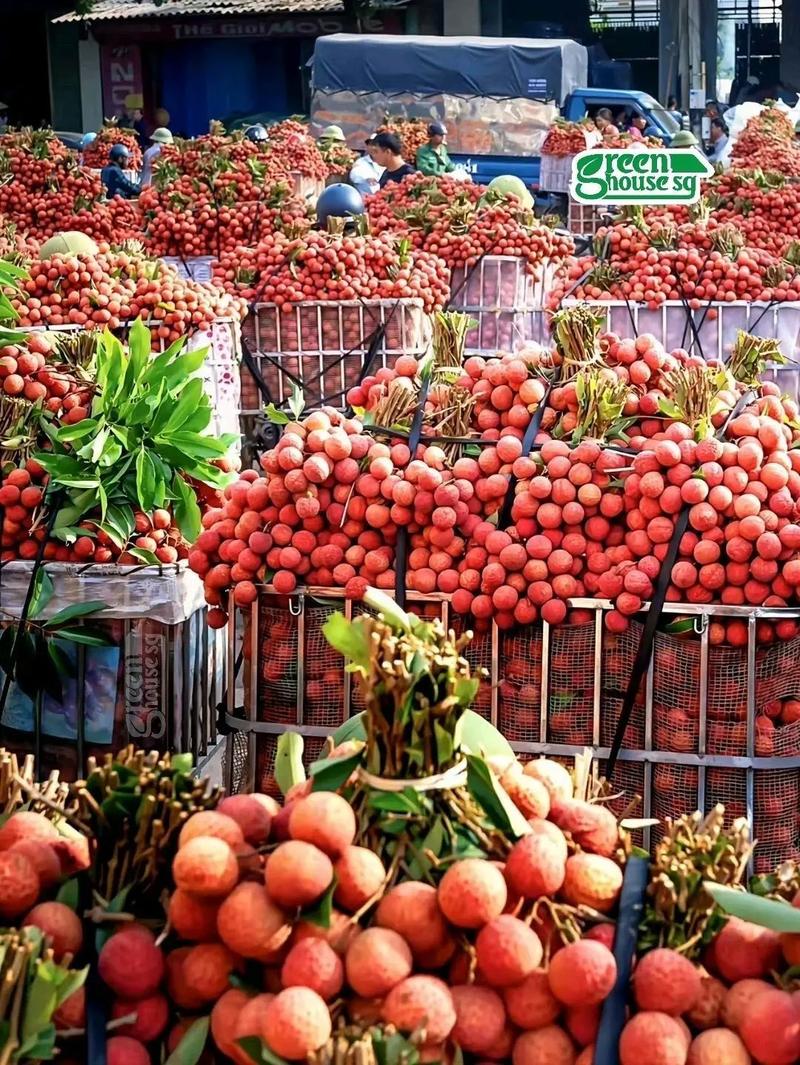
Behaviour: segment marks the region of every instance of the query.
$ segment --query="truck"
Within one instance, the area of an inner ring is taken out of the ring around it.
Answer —
[[[560,116],[573,121],[593,117],[600,108],[609,108],[614,116],[641,114],[667,145],[680,127],[675,118],[648,93],[618,88],[587,87],[589,66],[587,49],[572,39],[555,39],[335,34],[318,38],[311,61],[311,126],[318,135],[328,125],[340,125],[351,148],[362,148],[365,139],[388,117],[420,118],[446,123],[449,149],[452,160],[469,172],[475,182],[486,184],[500,174],[515,174],[534,190],[539,188],[541,147],[550,125]]]

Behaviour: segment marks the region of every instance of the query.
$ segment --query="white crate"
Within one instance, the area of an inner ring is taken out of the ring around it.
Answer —
[[[162,257],[162,262],[175,269],[184,280],[191,280],[202,283],[211,282],[213,278],[213,266],[215,258],[211,256],[199,256],[195,257]]]
[[[541,160],[539,186],[542,191],[558,193],[568,193],[574,155],[558,156],[543,153]]]
[[[370,367],[371,372],[392,362],[398,355],[409,354],[421,357],[428,351],[433,326],[419,299],[327,302],[313,301],[294,304],[289,311],[271,303],[257,304],[243,323],[243,335],[259,372],[269,391],[271,401],[279,406],[290,397],[295,383],[302,387],[307,409],[326,404],[344,408],[346,391],[358,383],[376,330],[383,326],[385,331]],[[242,414],[258,414],[265,402],[251,374],[242,368]]]
[[[325,187],[325,181],[318,179],[309,177],[299,172],[292,171],[289,175],[292,185],[292,192],[301,197],[314,203]]]
[[[552,285],[554,267],[546,267],[538,280],[527,272],[524,259],[513,256],[485,256],[471,269],[454,269],[451,282],[451,309],[468,313],[478,324],[468,332],[465,346],[467,350],[493,353],[499,350],[513,350],[529,340],[543,342],[547,332],[544,312]]]

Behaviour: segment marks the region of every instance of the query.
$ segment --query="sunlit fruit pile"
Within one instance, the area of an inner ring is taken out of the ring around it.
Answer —
[[[399,183],[391,183],[366,201],[371,225],[377,231],[390,230],[407,236],[415,248],[427,251],[441,258],[452,268],[473,266],[483,255],[509,255],[523,258],[531,274],[538,274],[545,263],[556,264],[572,253],[574,246],[570,236],[537,223],[531,213],[512,195],[504,195],[446,177],[442,178],[409,175]]]
[[[774,106],[766,106],[756,115],[749,119],[744,129],[734,141],[731,153],[731,166],[752,170],[773,171],[788,177],[800,177],[800,149],[797,145],[793,121],[789,117],[786,112]]]
[[[389,233],[361,236],[344,236],[314,231],[298,236],[276,231],[252,250],[238,249],[222,258],[215,270],[215,279],[231,292],[281,306],[290,312],[292,305],[309,300],[333,301],[362,299],[420,298],[428,312],[445,305],[449,294],[449,271],[443,261],[431,254],[413,249],[405,237]]]
[[[387,115],[382,125],[378,127],[377,132],[387,132],[396,134],[401,144],[401,154],[406,161],[414,165],[418,149],[429,142],[428,126],[429,122],[424,119],[404,118]]]
[[[800,273],[794,263],[745,244],[745,237],[736,224],[688,223],[677,226],[668,222],[656,222],[652,226],[622,222],[598,230],[594,243],[594,253],[571,260],[565,268],[566,278],[554,284],[550,305],[556,308],[568,293],[570,298],[593,300],[634,300],[655,308],[665,301],[686,300],[691,308],[703,307],[703,302],[762,301],[794,301],[800,299]],[[712,306],[708,311],[712,320],[717,314]]]
[[[142,153],[136,133],[130,129],[124,129],[114,124],[109,124],[99,130],[95,139],[83,152],[83,164],[88,168],[101,169],[109,164],[109,153],[114,144],[122,144],[127,148],[130,154],[130,160],[126,165],[128,169],[140,171],[142,167]]]
[[[596,133],[595,127],[590,121],[572,122],[558,118],[550,128],[542,145],[541,151],[543,155],[564,156],[576,154],[586,149],[590,142],[587,138],[587,133]]]
[[[328,169],[328,176],[343,176],[346,180],[353,165],[358,158],[358,154],[347,147],[345,143],[338,141],[318,143],[319,150]]]

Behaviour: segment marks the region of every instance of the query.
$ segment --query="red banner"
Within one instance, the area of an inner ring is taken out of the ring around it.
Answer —
[[[143,91],[141,56],[138,45],[102,45],[101,50],[101,60],[103,111],[105,118],[120,115],[126,110],[125,101],[128,96],[141,96]]]

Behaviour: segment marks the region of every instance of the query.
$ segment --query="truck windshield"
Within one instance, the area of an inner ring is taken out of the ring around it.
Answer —
[[[648,110],[661,127],[669,134],[675,134],[680,128],[679,124],[667,110],[655,99],[643,93],[639,99],[641,107]]]

